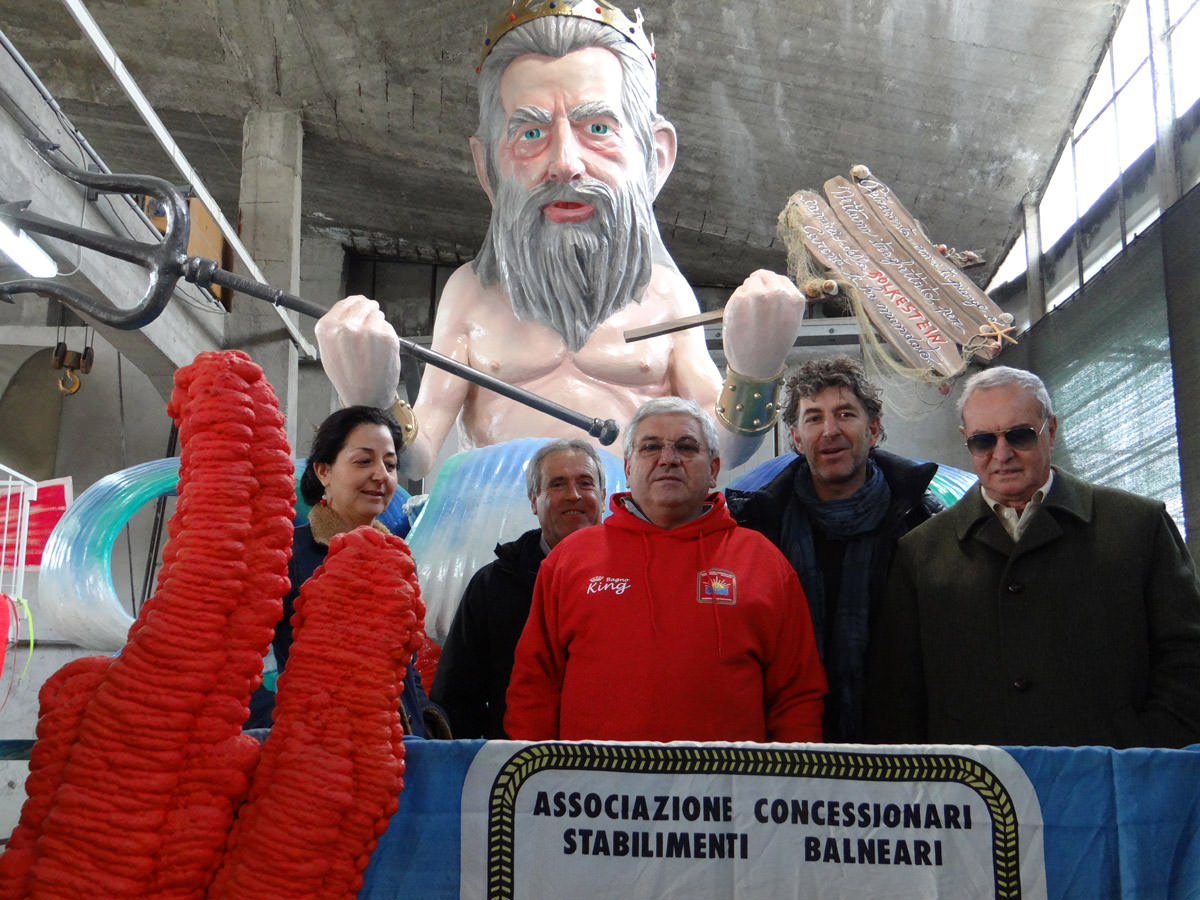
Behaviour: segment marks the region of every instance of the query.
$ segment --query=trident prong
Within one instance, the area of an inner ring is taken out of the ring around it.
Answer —
[[[134,330],[149,324],[163,311],[180,277],[203,288],[216,284],[318,319],[328,310],[289,292],[222,270],[214,260],[186,255],[191,219],[181,191],[165,180],[153,176],[88,172],[74,166],[55,152],[58,146],[42,140],[28,139],[39,156],[62,176],[97,192],[148,195],[160,201],[165,209],[166,227],[161,242],[146,242],[122,238],[62,223],[28,211],[24,202],[0,205],[0,219],[20,228],[69,242],[136,265],[148,270],[149,282],[146,292],[135,307],[126,311],[96,300],[81,291],[51,279],[29,279],[0,283],[0,300],[12,301],[13,294],[34,293],[55,299],[100,323],[124,330]],[[603,445],[611,445],[620,431],[615,421],[589,417],[517,386],[511,385],[404,338],[399,338],[400,351],[588,432]]]

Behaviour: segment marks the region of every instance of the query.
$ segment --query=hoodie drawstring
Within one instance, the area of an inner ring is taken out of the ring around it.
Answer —
[[[643,545],[643,550],[642,554],[644,569],[643,575],[645,580],[647,595],[648,614],[652,634],[657,635],[657,625],[655,615],[655,600],[653,588],[654,582],[651,566],[651,547],[646,533],[640,533],[641,541]]]
[[[719,661],[723,655],[723,636],[719,611],[715,596],[710,602],[717,638],[717,655]],[[698,552],[701,572],[709,572],[708,558],[705,547],[706,533],[701,529],[699,533],[698,543],[699,547]]]

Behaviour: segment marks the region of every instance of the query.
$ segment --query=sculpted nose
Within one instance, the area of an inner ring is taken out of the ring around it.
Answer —
[[[548,168],[548,177],[553,181],[561,183],[571,183],[581,178],[585,174],[579,146],[569,125],[565,123],[555,129]]]

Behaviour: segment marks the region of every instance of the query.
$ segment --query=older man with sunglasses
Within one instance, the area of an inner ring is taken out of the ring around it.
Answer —
[[[1050,464],[1058,424],[1044,383],[1030,372],[998,366],[969,378],[959,401],[961,430],[980,483],[957,504],[900,540],[881,614],[872,630],[867,695],[867,733],[874,741],[1027,745],[1182,746],[1200,741],[1200,591],[1191,557],[1162,502],[1090,484]]]

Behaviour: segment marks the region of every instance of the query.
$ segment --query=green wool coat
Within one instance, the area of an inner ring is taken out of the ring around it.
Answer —
[[[1087,745],[1180,747],[1200,740],[1200,593],[1193,562],[1172,519],[1161,502],[1089,484],[1056,468],[1051,490],[1016,544],[975,488],[953,506],[901,539],[868,650],[867,734],[875,742],[974,743],[1005,745]]]

